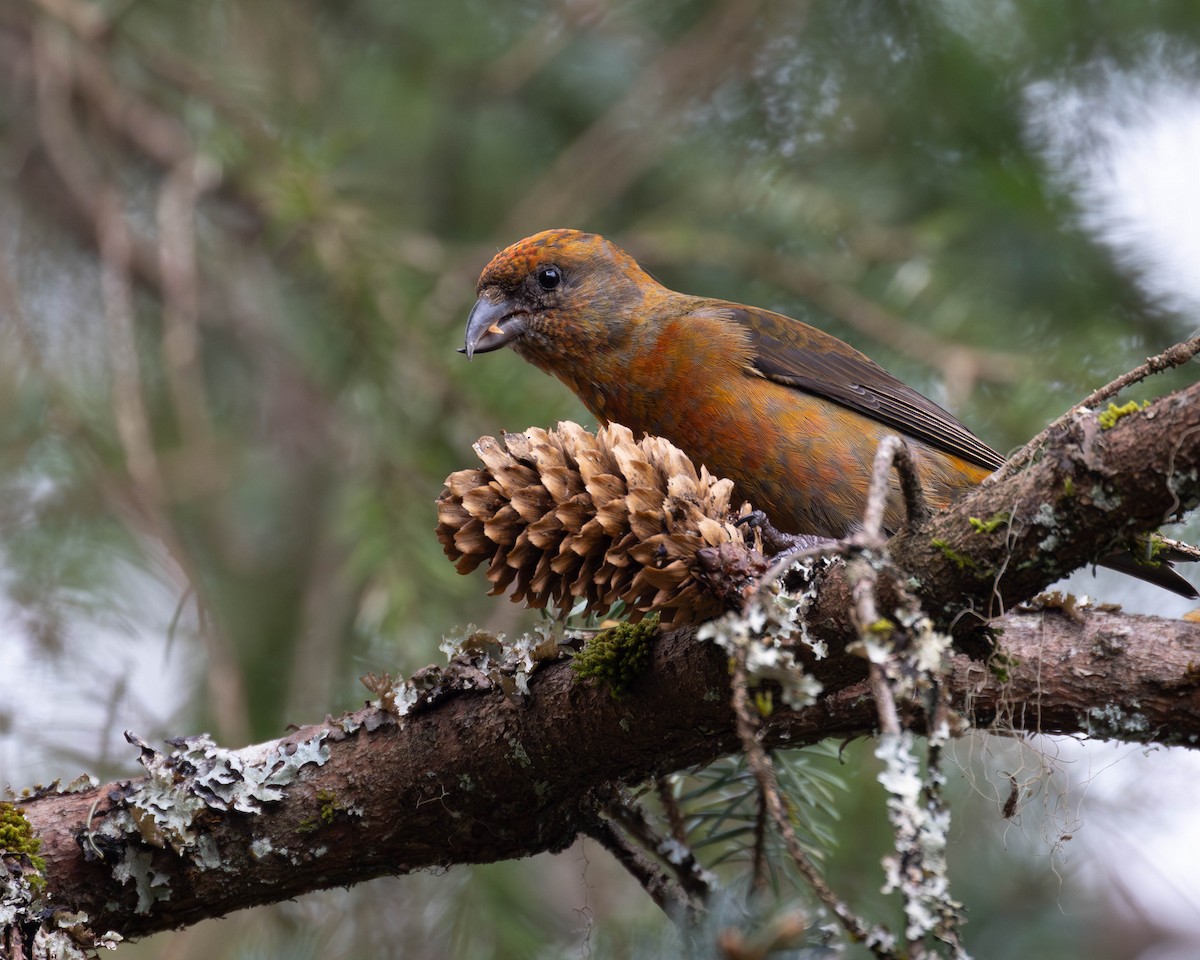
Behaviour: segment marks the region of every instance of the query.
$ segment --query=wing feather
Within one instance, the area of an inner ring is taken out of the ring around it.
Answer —
[[[870,359],[843,342],[807,324],[769,311],[723,303],[698,310],[697,314],[719,314],[746,329],[750,354],[748,372],[836,403],[895,428],[901,434],[985,468],[996,469],[1004,459],[945,410],[888,373]]]

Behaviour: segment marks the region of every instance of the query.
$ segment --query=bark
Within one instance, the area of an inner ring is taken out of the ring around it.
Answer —
[[[1200,500],[1200,382],[1119,419],[1111,429],[1103,430],[1092,413],[1078,414],[1046,448],[1040,460],[1007,481],[984,484],[927,526],[895,538],[890,545],[891,556],[901,569],[924,572],[918,594],[927,610],[945,620],[960,621],[967,610],[986,617],[996,616],[1073,570],[1126,551],[1131,538],[1180,517]],[[999,521],[989,533],[970,520]]]
[[[500,689],[458,691],[403,721],[373,706],[339,721],[303,727],[269,747],[287,749],[320,740],[328,755],[302,766],[276,802],[265,802],[258,812],[223,811],[205,804],[194,814],[193,829],[213,845],[206,855],[220,866],[204,867],[199,849],[158,848],[123,829],[119,838],[98,837],[99,859],[83,838],[89,827],[94,834],[145,780],[116,782],[82,793],[44,796],[21,806],[43,842],[48,890],[53,905],[89,914],[91,929],[138,936],[314,890],[422,868],[520,857],[564,848],[586,829],[594,810],[593,793],[614,781],[635,783],[664,772],[705,762],[737,749],[726,660],[716,649],[684,629],[667,634],[656,643],[652,665],[627,700],[616,701],[606,690],[578,682],[568,663],[556,662],[532,676],[528,698],[512,699]],[[1092,735],[1140,742],[1195,743],[1200,727],[1200,624],[1101,612],[1084,612],[1081,623],[1058,610],[1009,614],[1002,621],[1008,678],[964,654],[954,655],[950,683],[956,709],[981,728]],[[767,727],[771,744],[795,746],[870,733],[877,717],[863,680],[838,689],[808,709],[778,712]],[[114,879],[114,869],[141,857],[127,883]],[[158,876],[139,910],[138,884]],[[252,761],[264,748],[249,748],[236,754]]]
[[[527,694],[516,677],[483,668],[479,656],[423,671],[409,685],[390,688],[380,702],[341,719],[303,727],[278,742],[227,752],[201,737],[179,742],[170,757],[138,742],[149,776],[78,792],[40,795],[19,805],[44,843],[46,894],[54,908],[86,912],[91,932],[138,936],[320,888],[427,867],[498,860],[562,849],[593,824],[599,797],[614,783],[635,783],[738,750],[726,656],[689,629],[660,636],[649,667],[624,700],[577,678],[569,664],[551,654],[529,672]],[[1026,472],[987,488],[891,543],[891,556],[943,627],[962,623],[964,610],[984,611],[1001,603],[1011,611],[992,621],[1004,656],[988,664],[956,650],[946,682],[956,711],[977,727],[1192,745],[1200,736],[1200,624],[1071,606],[1022,613],[1011,608],[1073,565],[1107,551],[1123,537],[1195,505],[1200,496],[1200,391],[1199,385],[1172,396],[1102,432],[1079,422]],[[808,709],[776,711],[766,727],[771,744],[794,746],[871,733],[876,719],[861,660],[839,651],[855,638],[845,566],[838,561],[822,575],[806,622],[834,654],[809,666],[824,685],[824,697]],[[969,518],[1010,511],[1004,533],[978,532]],[[1045,539],[1057,538],[1049,559]],[[884,588],[879,609],[890,609]]]

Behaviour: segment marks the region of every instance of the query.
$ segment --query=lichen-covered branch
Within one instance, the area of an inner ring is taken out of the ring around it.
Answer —
[[[1092,393],[1050,424],[1012,456],[987,482],[995,482],[1008,478],[1031,462],[1048,442],[1074,417],[1084,410],[1093,409],[1128,387],[1154,374],[1191,361],[1200,353],[1200,335],[1195,335],[1186,340],[1175,344],[1163,352],[1147,359],[1144,363],[1120,376]]]
[[[648,667],[617,699],[603,686],[581,679],[549,637],[501,651],[480,635],[446,669],[428,668],[401,685],[375,681],[378,702],[340,720],[305,727],[276,742],[230,752],[201,736],[179,740],[167,751],[137,741],[146,777],[66,792],[40,791],[16,806],[39,840],[43,867],[4,851],[7,881],[0,892],[1,943],[31,937],[39,926],[87,945],[145,934],[313,890],[426,867],[496,860],[561,849],[594,824],[604,785],[638,782],[739,750],[726,653],[688,628],[665,633],[654,643]],[[1124,418],[1105,432],[1093,421],[1079,422],[1025,473],[971,495],[965,502],[888,542],[890,562],[906,573],[929,613],[948,626],[961,623],[963,611],[1011,611],[996,621],[1004,656],[989,666],[956,651],[945,676],[949,705],[979,726],[1193,745],[1200,741],[1200,624],[1079,609],[1010,612],[1060,573],[1189,508],[1200,499],[1200,384]],[[794,649],[825,693],[784,701],[762,725],[763,744],[799,744],[872,732],[879,716],[866,690],[864,661],[843,652],[858,636],[844,563],[834,559],[823,566],[794,611],[809,642]],[[900,607],[881,577],[877,601],[881,612]],[[1004,523],[984,522],[1005,511]]]
[[[1068,424],[1036,463],[1009,479],[979,488],[917,530],[904,531],[888,543],[891,557],[900,569],[924,572],[916,589],[924,609],[942,623],[968,626],[972,621],[999,615],[1061,577],[1082,566],[1127,553],[1134,538],[1182,516],[1200,503],[1200,382],[1120,417],[1106,430],[1093,413],[1082,412]],[[1160,560],[1152,552],[1142,557],[1148,571]]]
[[[896,581],[900,574],[890,563],[882,527],[890,473],[896,469],[905,496],[908,529],[916,528],[930,517],[908,447],[896,436],[888,436],[878,445],[862,530],[853,539],[860,549],[846,562],[855,600],[854,611],[859,638],[852,648],[867,659],[869,684],[878,715],[878,741],[875,753],[883,767],[878,779],[887,792],[887,811],[894,838],[893,852],[884,858],[885,892],[899,891],[905,914],[905,955],[911,960],[921,960],[930,954],[928,939],[933,936],[957,960],[968,960],[961,941],[962,906],[950,896],[946,857],[951,814],[941,795],[940,750],[951,735],[937,708],[950,636],[935,630],[905,587],[895,586],[905,603],[881,617],[876,601],[881,574]],[[914,736],[902,723],[901,710],[908,715],[924,710],[935,715],[927,730],[927,762],[922,773]]]
[[[749,765],[759,783],[760,795],[770,817],[784,842],[785,848],[806,883],[817,899],[836,919],[854,942],[861,943],[881,960],[896,960],[900,957],[893,938],[884,928],[870,924],[829,886],[799,842],[779,786],[773,763],[759,736],[759,725],[749,705],[746,649],[743,645],[733,654],[732,699],[737,733]]]
[[[641,849],[619,831],[611,820],[598,818],[587,829],[587,834],[612,854],[638,882],[655,903],[669,916],[681,920],[694,916],[696,907],[687,897],[680,886],[655,862]]]
[[[178,742],[172,756],[141,747],[148,776],[68,793],[48,792],[17,805],[42,841],[46,905],[87,918],[73,927],[80,937],[134,937],[316,889],[429,867],[512,858],[563,848],[595,821],[595,788],[608,783],[640,781],[738,750],[726,657],[712,644],[698,643],[692,630],[676,630],[658,639],[649,669],[623,700],[578,679],[568,663],[548,660],[528,678],[528,696],[506,691],[507,685],[466,670],[430,671],[421,680],[426,696],[407,716],[372,706],[337,721],[303,727],[278,742],[227,752],[199,737]],[[982,727],[1094,735],[1138,742],[1200,743],[1200,624],[1084,610],[1074,618],[1050,609],[1009,615],[1000,622],[1007,656],[1006,677],[960,653],[954,656],[947,680],[953,707]],[[827,694],[808,708],[776,710],[762,728],[765,743],[798,745],[870,732],[878,719],[864,682],[831,683],[844,669],[832,663],[825,673]]]

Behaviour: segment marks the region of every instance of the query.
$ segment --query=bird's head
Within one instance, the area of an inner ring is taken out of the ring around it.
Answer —
[[[564,363],[586,359],[622,340],[646,296],[662,289],[627,253],[598,235],[567,229],[547,230],[513,244],[495,256],[481,274],[477,288],[477,299],[468,319],[464,347],[460,349],[469,357],[508,345],[527,360],[561,376]]]

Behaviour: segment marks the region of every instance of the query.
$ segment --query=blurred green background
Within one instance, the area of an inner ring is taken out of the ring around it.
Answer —
[[[496,250],[544,227],[571,226],[609,235],[669,287],[768,307],[822,325],[950,408],[999,450],[1013,449],[1086,393],[1195,329],[1200,306],[1200,5],[1180,2],[751,2],[747,0],[491,2],[6,0],[0,14],[0,610],[0,784],[137,772],[122,728],[150,738],[209,729],[229,746],[259,740],[362,702],[361,674],[410,671],[435,659],[441,634],[472,621],[508,633],[529,626],[532,615],[485,593],[483,577],[458,578],[433,537],[434,501],[446,473],[472,464],[476,436],[589,416],[564,388],[506,352],[469,364],[456,353],[478,272]],[[600,849],[584,844],[559,857],[374,882],[123,946],[117,956],[135,958],[685,956],[652,905]],[[1125,864],[1113,867],[1111,833],[1073,861],[1063,853],[1092,756],[1071,745],[974,739],[962,746],[953,880],[970,910],[967,946],[985,957],[1184,957],[1200,952],[1200,908],[1194,891],[1155,914]],[[824,764],[846,782],[830,871],[852,900],[877,901],[886,829],[867,744]],[[1090,816],[1128,826],[1164,810],[1111,793]],[[1013,770],[1039,799],[1016,825],[999,817]],[[1149,397],[1197,379],[1195,363],[1130,392]],[[1136,604],[1135,587],[1108,581],[1100,588]],[[1144,604],[1165,613],[1174,599],[1151,594]]]

